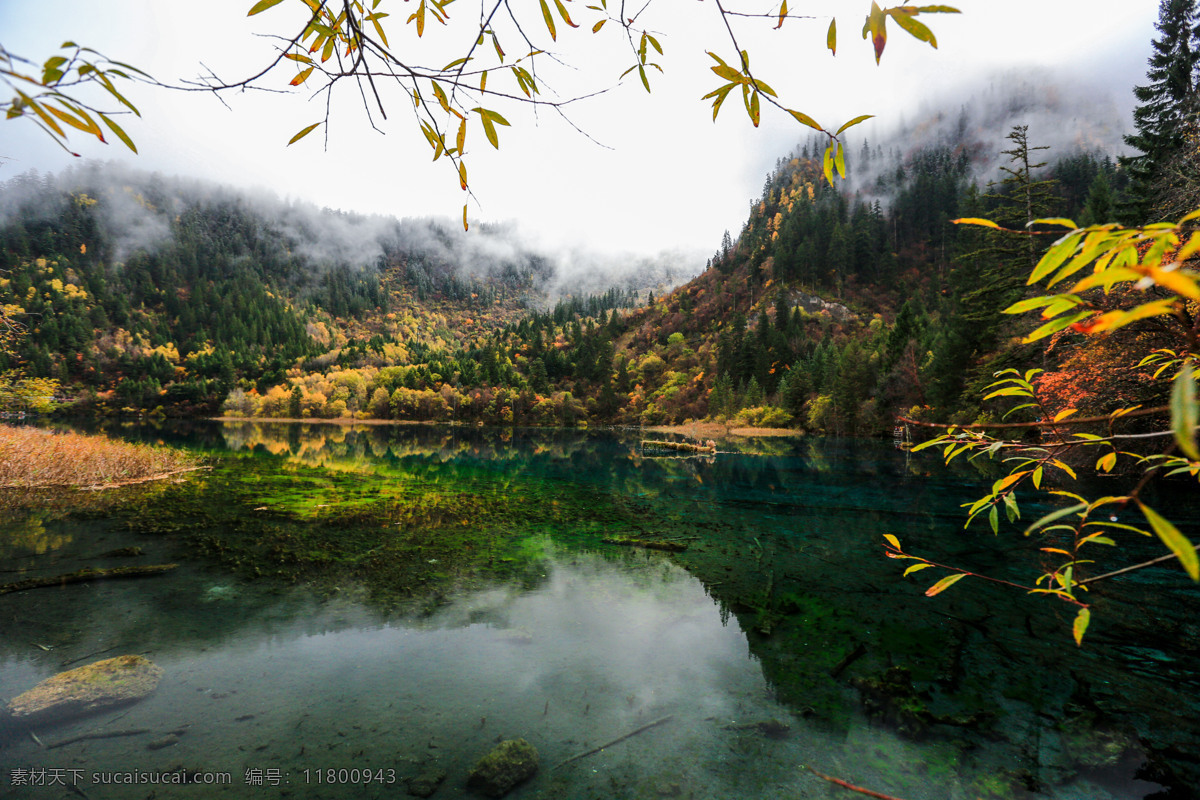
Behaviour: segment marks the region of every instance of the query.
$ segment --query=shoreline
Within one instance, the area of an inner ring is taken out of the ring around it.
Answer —
[[[731,427],[717,422],[705,422],[673,425],[661,425],[640,427],[631,425],[605,426],[586,426],[595,429],[610,428],[628,430],[640,430],[651,433],[676,434],[702,439],[708,438],[749,437],[798,437],[804,435],[799,429],[750,427]],[[223,422],[324,424],[347,426],[359,425],[378,426],[432,425],[478,427],[471,423],[457,423],[445,421],[358,419],[348,417],[328,418],[294,418],[220,416],[204,418],[210,421]],[[584,426],[517,426],[522,427],[547,427],[551,429],[574,430],[585,430]]]
[[[643,430],[648,432],[685,435],[697,439],[715,439],[735,437],[739,438],[756,437],[799,437],[804,435],[801,430],[784,428],[734,427],[714,422],[673,425],[647,426]]]

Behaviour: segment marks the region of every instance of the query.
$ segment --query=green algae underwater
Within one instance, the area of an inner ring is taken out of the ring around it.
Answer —
[[[1015,577],[1037,552],[1037,543],[963,531],[961,503],[974,499],[995,476],[863,441],[800,439],[725,442],[716,456],[656,458],[640,451],[638,432],[228,423],[110,429],[110,433],[204,452],[210,470],[79,506],[63,498],[12,513],[0,529],[0,566],[8,580],[135,563],[179,562],[179,569],[158,577],[26,591],[0,597],[0,699],[6,700],[70,665],[126,653],[144,654],[165,669],[157,694],[127,709],[32,732],[48,746],[82,734],[144,728],[145,735],[88,739],[44,751],[20,725],[0,727],[0,783],[9,797],[64,797],[63,788],[12,781],[19,770],[72,769],[89,796],[145,798],[147,788],[105,782],[107,774],[228,775],[220,786],[157,784],[155,797],[393,797],[405,790],[464,797],[471,766],[499,741],[523,738],[538,748],[542,768],[511,797],[749,798],[855,796],[812,775],[804,766],[904,800],[928,798],[1190,798],[1199,782],[1200,597],[1177,569],[1149,569],[1097,590],[1096,618],[1083,649],[1070,640],[1070,609],[974,580],[931,600],[881,552],[883,533],[978,572]],[[640,540],[687,546],[675,553],[627,545]],[[1196,510],[1179,501],[1173,519],[1194,527]]]

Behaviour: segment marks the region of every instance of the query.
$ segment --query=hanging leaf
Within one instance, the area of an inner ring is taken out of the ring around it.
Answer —
[[[101,119],[110,129],[135,155],[138,151],[134,143],[121,127],[108,116],[101,112],[97,112]]]
[[[794,117],[799,122],[815,130],[823,132],[824,131],[823,127],[808,115],[798,111],[787,109],[788,113]]]
[[[318,122],[304,128],[292,137],[287,143],[288,147],[298,141],[310,133],[322,123]],[[108,122],[107,118],[105,121]]]
[[[966,576],[966,573],[956,573],[942,579],[925,591],[925,596],[930,597],[934,596],[942,592]]]
[[[1085,607],[1078,612],[1073,624],[1073,633],[1077,646],[1081,646],[1084,635],[1090,623],[1090,610]]]
[[[556,29],[552,14],[546,0],[540,0],[540,4],[545,24],[549,33],[550,33],[552,40],[556,41]]]
[[[835,132],[835,136],[840,134],[850,128],[866,120],[874,117],[875,115],[867,114],[858,116],[846,122]]]
[[[950,221],[954,224],[965,224],[981,226],[1000,230],[1001,226],[991,220],[980,218],[960,218]]]
[[[898,539],[895,535],[891,534],[884,534],[883,537],[897,550],[902,550],[900,543]]]
[[[827,47],[831,52],[831,54],[836,55],[836,18],[833,18],[830,23],[827,34]]]
[[[1171,421],[1175,440],[1181,451],[1193,460],[1200,460],[1195,438],[1195,430],[1200,420],[1200,408],[1197,404],[1196,387],[1191,359],[1185,361],[1174,381],[1171,400]]]
[[[1175,526],[1156,512],[1138,501],[1139,507],[1154,531],[1169,549],[1176,555],[1184,569],[1193,580],[1200,581],[1200,562],[1195,548],[1189,540],[1179,532]]]
[[[254,16],[282,2],[282,0],[259,0],[259,2],[255,3],[248,12],[247,16]]]

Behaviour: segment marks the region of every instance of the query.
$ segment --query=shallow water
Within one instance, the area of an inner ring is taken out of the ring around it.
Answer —
[[[1146,570],[1106,586],[1084,649],[1070,641],[1070,609],[968,579],[934,600],[880,551],[881,534],[893,533],[908,549],[1013,578],[1035,551],[1018,536],[963,532],[960,503],[974,499],[995,476],[867,442],[760,440],[708,459],[645,457],[634,433],[241,424],[120,430],[126,436],[204,448],[214,468],[179,485],[143,490],[109,507],[12,516],[0,532],[0,567],[7,580],[98,566],[179,561],[180,569],[157,577],[40,589],[0,596],[0,698],[9,698],[63,669],[114,655],[142,652],[165,670],[158,692],[139,703],[66,724],[32,728],[45,746],[85,733],[147,729],[134,737],[93,739],[44,750],[21,725],[0,730],[0,781],[6,798],[78,796],[51,782],[75,783],[89,798],[256,797],[398,797],[418,774],[446,773],[435,797],[463,797],[470,766],[501,739],[524,738],[539,750],[541,770],[511,797],[749,798],[853,796],[804,771],[805,766],[905,800],[977,798],[1142,798],[1170,787],[1183,798],[1200,772],[1200,597],[1176,567]],[[907,671],[911,688],[882,709],[868,698],[893,666]],[[687,551],[673,554],[603,543],[616,535],[687,542]],[[1157,501],[1194,539],[1197,513],[1186,495]],[[143,785],[181,772],[223,782],[218,786]],[[144,549],[136,560],[100,555],[128,545]],[[637,730],[604,750],[569,760]],[[132,772],[142,785],[114,784]]]

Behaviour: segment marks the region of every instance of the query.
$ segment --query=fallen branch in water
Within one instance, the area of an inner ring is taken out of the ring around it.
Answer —
[[[674,715],[668,715],[645,725],[635,730],[595,748],[571,757],[560,763],[553,768],[555,770],[575,761],[600,752],[605,749],[641,733],[670,721]]]
[[[807,769],[816,776],[828,782],[842,787],[852,791],[882,800],[902,800],[893,796],[877,792],[854,785],[840,779],[825,775],[811,767],[806,766],[802,768]]]
[[[22,591],[30,589],[109,579],[128,578],[161,573],[177,568],[178,564],[173,564],[135,566],[106,569],[85,568],[75,572],[52,577],[33,578],[17,582],[0,585],[0,594]]]
[[[86,486],[80,487],[80,491],[100,491],[132,485],[161,480],[178,474],[202,470],[211,470],[211,467],[203,466],[198,466],[179,469],[171,471],[140,478],[97,485]]]
[[[150,729],[142,728],[137,729],[133,729],[105,732],[99,731],[82,734],[49,744],[44,747],[47,749],[54,749],[78,742],[88,740],[111,738],[125,737],[149,733]]]
[[[853,650],[842,659],[838,663],[830,672],[830,676],[835,679],[839,677],[843,671],[861,657],[867,653],[867,647],[860,642]]]

